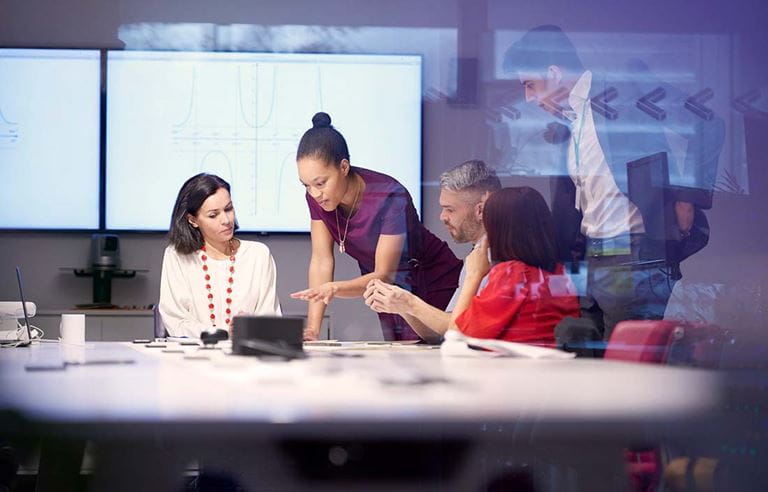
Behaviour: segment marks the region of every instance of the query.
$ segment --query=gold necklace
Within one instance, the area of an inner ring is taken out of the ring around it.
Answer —
[[[360,187],[358,187],[355,198],[351,207],[349,216],[346,219],[345,227],[343,236],[341,235],[341,231],[339,223],[338,212],[339,207],[336,208],[335,212],[337,227],[338,232],[339,230],[339,249],[340,253],[344,254],[346,252],[345,243],[348,233],[348,229],[351,218],[355,211],[355,207],[359,198],[360,192]]]

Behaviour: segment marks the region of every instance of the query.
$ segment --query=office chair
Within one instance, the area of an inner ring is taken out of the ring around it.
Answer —
[[[152,309],[154,326],[154,334],[155,338],[164,338],[168,337],[168,334],[163,323],[160,315],[159,310],[158,304],[155,304]]]
[[[605,359],[621,360],[638,362],[713,368],[719,367],[723,349],[729,337],[728,332],[716,325],[711,325],[670,320],[635,320],[619,322],[612,333],[605,352]]]
[[[715,368],[719,366],[722,352],[728,338],[727,332],[716,325],[697,324],[670,320],[634,320],[619,322],[612,332],[603,358],[635,362]],[[663,467],[661,453],[659,447],[625,449],[625,460],[632,490],[649,492],[657,489],[660,481]]]
[[[587,317],[577,318],[568,316],[562,319],[555,327],[555,333],[556,347],[567,352],[575,353],[576,357],[585,358],[602,358],[605,350],[605,342],[602,341],[602,337],[594,321]]]

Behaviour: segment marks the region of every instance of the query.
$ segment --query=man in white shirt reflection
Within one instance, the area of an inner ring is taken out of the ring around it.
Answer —
[[[582,300],[582,315],[593,319],[607,341],[616,322],[629,319],[661,319],[674,283],[679,277],[679,261],[705,246],[708,239],[708,226],[705,216],[688,199],[684,192],[677,194],[674,207],[679,236],[670,239],[678,242],[681,254],[676,258],[668,258],[666,264],[644,265],[638,254],[644,239],[645,228],[641,213],[627,195],[627,162],[659,152],[669,152],[663,125],[634,108],[634,103],[648,88],[630,75],[608,83],[608,76],[597,77],[584,67],[570,39],[557,26],[541,26],[528,32],[507,51],[504,64],[506,70],[516,73],[522,84],[527,102],[536,104],[558,117],[569,129],[567,147],[567,177],[553,178],[553,212],[556,221],[562,259],[577,262],[587,254],[587,288]],[[696,167],[697,186],[711,189],[722,140],[722,122],[717,119],[707,126],[694,122],[690,138],[696,142],[687,160],[692,160]],[[612,117],[593,111],[592,98],[618,86],[622,99],[611,102],[619,111]],[[680,94],[679,90],[665,85],[666,92]],[[672,182],[682,177],[669,175]]]

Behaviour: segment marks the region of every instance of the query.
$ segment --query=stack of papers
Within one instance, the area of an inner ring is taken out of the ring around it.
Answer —
[[[556,349],[541,347],[525,344],[493,339],[483,339],[468,337],[455,330],[448,330],[445,335],[445,339],[440,349],[443,356],[471,356],[475,357],[500,356],[539,359],[567,359],[574,358],[575,354]]]
[[[349,341],[327,340],[321,340],[317,341],[304,341],[304,349],[321,350],[347,349],[356,350],[374,350],[397,349],[424,349],[437,348],[434,346],[419,344],[419,340],[391,341]]]

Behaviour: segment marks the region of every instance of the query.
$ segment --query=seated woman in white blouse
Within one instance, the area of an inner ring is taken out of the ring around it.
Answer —
[[[174,208],[169,234],[169,245],[165,250],[162,267],[159,312],[168,336],[200,338],[201,333],[223,329],[231,332],[233,317],[238,314],[282,315],[276,289],[276,270],[274,261],[267,246],[258,242],[238,240],[233,233],[238,227],[230,194],[230,185],[218,176],[201,173],[186,181],[179,192]]]

